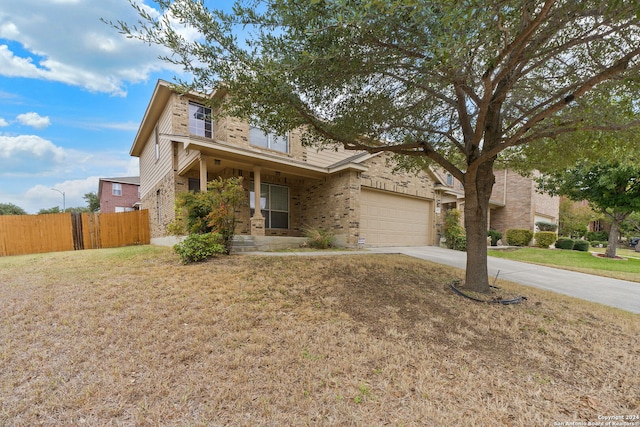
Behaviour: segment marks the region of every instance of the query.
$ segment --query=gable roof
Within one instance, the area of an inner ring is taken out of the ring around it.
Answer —
[[[140,185],[140,177],[138,176],[134,176],[132,177],[127,177],[105,178],[100,178],[100,181],[111,182],[120,183],[125,184]]]
[[[157,122],[167,103],[172,92],[169,82],[159,79],[156,84],[150,101],[147,107],[131,148],[130,151],[131,156],[139,157],[149,136],[153,131]]]

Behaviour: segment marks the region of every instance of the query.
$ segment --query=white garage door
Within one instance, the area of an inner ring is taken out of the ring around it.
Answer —
[[[360,238],[365,238],[365,245],[376,246],[416,246],[432,244],[431,233],[432,202],[400,195],[372,190],[362,189],[360,207],[361,211],[360,218]]]

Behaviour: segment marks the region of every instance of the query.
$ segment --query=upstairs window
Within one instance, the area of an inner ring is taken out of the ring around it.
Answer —
[[[189,130],[190,134],[208,138],[212,138],[212,112],[211,108],[205,106],[194,102],[189,102]]]
[[[446,176],[446,184],[449,186],[453,186],[453,176],[449,173],[447,173]]]
[[[267,132],[255,126],[250,126],[249,140],[251,145],[269,149],[286,153],[288,153],[289,143],[288,136],[281,136]]]
[[[119,183],[112,183],[112,195],[115,196],[122,196],[122,185]]]

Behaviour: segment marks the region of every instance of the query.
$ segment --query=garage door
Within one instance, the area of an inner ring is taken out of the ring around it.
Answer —
[[[372,190],[362,189],[360,207],[361,211],[360,226],[360,237],[365,239],[365,244],[371,246],[416,246],[432,244],[431,231],[432,202],[400,195]]]

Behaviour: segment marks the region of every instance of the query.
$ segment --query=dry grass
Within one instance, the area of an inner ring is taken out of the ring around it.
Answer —
[[[547,292],[499,282],[507,291],[524,293],[529,299],[523,304],[512,306],[481,305],[454,295],[445,284],[461,275],[451,268],[397,255],[362,255],[315,257],[227,257],[185,267],[171,251],[153,246],[0,258],[0,424],[7,426],[61,425],[111,426],[326,426],[418,426],[551,425],[555,422],[598,420],[598,416],[640,414],[640,378],[636,372],[640,353],[638,316]]]

